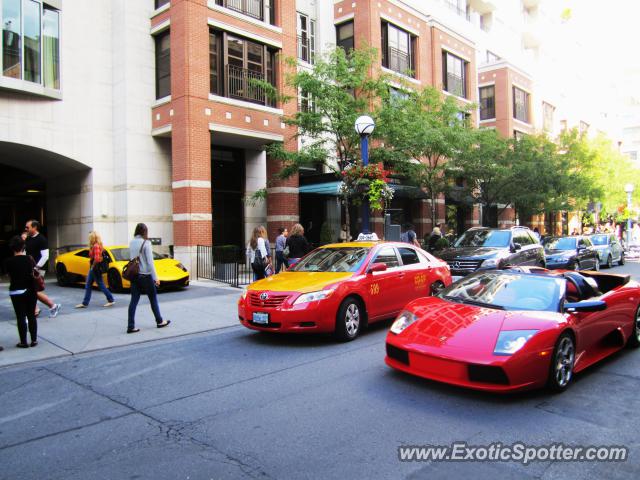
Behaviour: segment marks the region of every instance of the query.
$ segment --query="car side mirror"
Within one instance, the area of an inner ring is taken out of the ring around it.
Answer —
[[[387,270],[387,265],[384,263],[374,263],[369,266],[369,267],[367,271],[368,274],[376,272],[382,272]]]
[[[605,302],[601,300],[591,300],[593,301],[586,300],[588,301],[574,302],[569,302],[564,304],[564,311],[572,313],[577,312],[591,312],[602,311],[606,309],[607,307]]]
[[[513,243],[512,248],[511,246],[511,251],[514,252],[521,250],[522,247],[520,243]]]

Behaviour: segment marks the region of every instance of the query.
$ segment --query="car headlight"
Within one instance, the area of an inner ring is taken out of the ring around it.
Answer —
[[[311,302],[323,300],[331,296],[334,290],[330,289],[331,290],[325,290],[307,293],[300,296],[294,301],[294,305]]]
[[[500,258],[491,258],[483,261],[481,265],[482,268],[494,268],[492,267],[498,268],[500,265]]]
[[[411,312],[405,310],[400,313],[392,325],[390,331],[395,334],[399,334],[416,321],[417,317]]]
[[[177,265],[177,269],[178,268],[184,271],[185,272],[187,272],[188,271],[185,266],[181,263],[178,263]]]
[[[512,330],[510,331],[501,331],[498,337],[493,353],[496,355],[512,355],[521,349],[526,343],[538,330]]]

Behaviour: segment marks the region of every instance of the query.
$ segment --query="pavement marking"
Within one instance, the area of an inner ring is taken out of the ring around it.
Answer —
[[[20,413],[4,417],[0,417],[0,424],[10,422],[35,413],[47,410],[58,405],[69,401],[72,397],[68,397],[61,400],[54,402],[47,403],[24,411]]]
[[[104,386],[108,386],[125,381],[155,370],[165,367],[174,363],[176,363],[181,359],[171,359],[173,360],[168,360],[159,363],[150,367],[145,368],[136,372],[133,372],[127,375],[123,376],[108,383],[101,385]]]

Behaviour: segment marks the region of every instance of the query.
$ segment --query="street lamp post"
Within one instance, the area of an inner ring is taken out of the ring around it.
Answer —
[[[629,183],[625,185],[624,189],[627,194],[627,208],[629,216],[627,222],[627,248],[630,249],[631,239],[631,220],[632,198],[632,194],[634,190],[634,185]]]
[[[366,115],[358,117],[355,123],[355,130],[360,135],[361,153],[362,162],[364,166],[368,166],[368,157],[369,153],[368,148],[368,138],[373,132],[375,127],[375,123],[371,117]],[[367,236],[370,232],[369,209],[369,203],[368,199],[365,199],[362,204],[362,233]]]

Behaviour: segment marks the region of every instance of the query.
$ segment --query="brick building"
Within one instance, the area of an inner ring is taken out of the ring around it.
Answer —
[[[557,132],[572,111],[571,96],[558,91],[559,86],[538,81],[548,58],[539,29],[552,2],[540,0],[201,0],[96,0],[88,3],[63,0],[0,0],[2,67],[0,82],[0,215],[4,240],[29,218],[42,219],[53,247],[84,243],[88,230],[99,229],[107,244],[126,243],[138,221],[147,223],[160,251],[173,251],[188,267],[194,265],[197,245],[245,244],[254,225],[266,224],[272,237],[277,227],[301,221],[314,241],[325,221],[336,238],[343,218],[335,187],[320,186],[323,172],[310,170],[282,182],[273,177],[281,166],[265,154],[265,144],[283,141],[288,149],[299,148],[292,129],[281,120],[297,108],[295,102],[277,105],[252,80],[268,81],[281,92],[285,89],[286,66],[281,59],[297,57],[299,69],[311,68],[314,58],[337,45],[347,48],[371,45],[380,49],[380,69],[417,87],[433,85],[462,103],[478,105],[470,120],[478,127],[495,128],[507,137],[542,130]],[[391,206],[397,221],[414,223],[420,236],[431,231],[427,200],[397,194]],[[443,196],[438,203],[438,222],[456,223],[459,231],[479,223],[479,208]],[[266,187],[267,200],[255,203],[244,201],[249,195]],[[509,209],[494,223],[507,226],[515,221]],[[374,228],[381,234],[382,218],[373,217]]]

